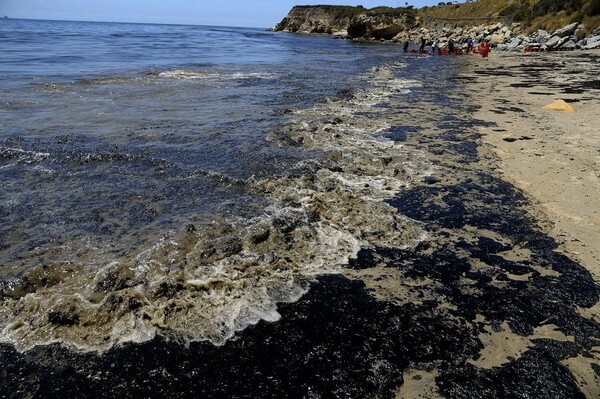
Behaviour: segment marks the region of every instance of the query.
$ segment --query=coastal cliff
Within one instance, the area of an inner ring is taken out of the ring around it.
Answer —
[[[428,14],[408,8],[377,7],[372,9],[366,9],[361,6],[356,7],[344,6],[295,6],[284,19],[272,29],[276,31],[310,34],[314,33],[329,34],[354,40],[408,42],[417,43],[424,39],[428,45],[437,40],[439,49],[451,42],[466,50],[469,37],[477,43],[488,41],[497,49],[512,51],[540,51],[586,49],[600,48],[600,28],[593,29],[595,21],[583,19],[587,24],[575,21],[559,29],[548,31],[541,29],[525,34],[530,27],[520,22],[515,22],[515,17],[499,16],[497,11],[494,16],[470,18],[466,17],[451,19],[434,16],[433,12],[446,6],[428,8]]]
[[[414,15],[408,9],[395,9],[384,7],[380,7],[368,10],[363,7],[335,6],[295,6],[284,19],[273,28],[274,31],[280,31],[298,33],[320,33],[346,37],[354,39],[361,38],[369,40],[389,40],[395,37],[398,33],[413,28],[416,20]]]
[[[328,6],[294,6],[286,17],[273,28],[274,31],[279,31],[308,34],[313,33],[336,34],[347,34],[347,29],[352,18],[362,10],[362,7]]]

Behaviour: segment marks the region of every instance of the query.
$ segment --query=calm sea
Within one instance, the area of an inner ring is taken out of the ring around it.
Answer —
[[[159,334],[183,341],[207,340],[220,344],[244,327],[260,320],[278,320],[277,302],[297,300],[308,288],[312,276],[338,272],[361,247],[414,245],[421,237],[420,229],[384,203],[413,181],[429,173],[429,164],[388,136],[399,104],[409,100],[411,90],[420,86],[418,77],[410,76],[409,60],[397,46],[360,44],[321,36],[302,36],[240,28],[21,20],[0,19],[0,340],[24,349],[57,341],[82,350],[105,350],[121,342],[142,342]]]

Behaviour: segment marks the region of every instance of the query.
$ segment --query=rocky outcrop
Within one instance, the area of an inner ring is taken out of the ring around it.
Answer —
[[[600,27],[584,38],[583,31],[576,21],[560,29],[550,32],[539,30],[528,36],[524,35],[520,24],[516,23],[505,25],[501,23],[463,27],[455,27],[445,24],[423,23],[416,18],[410,9],[381,7],[368,10],[362,7],[336,6],[297,6],[272,30],[299,33],[324,33],[352,39],[369,40],[390,40],[396,42],[404,42],[419,43],[424,38],[429,44],[435,40],[439,47],[444,47],[451,41],[456,45],[465,47],[469,37],[476,43],[487,41],[499,50],[514,51],[544,51],[586,49],[600,49]]]
[[[589,37],[582,37],[580,29],[578,30],[579,24],[576,22],[550,33],[544,30],[539,30],[528,37],[517,32],[507,41],[498,44],[497,48],[500,50],[515,51],[547,51],[564,50],[587,49],[593,49],[600,48],[600,32],[597,28]]]
[[[582,48],[585,49],[589,49],[600,48],[600,31],[598,35],[587,38],[586,43],[583,44]]]
[[[384,13],[368,12],[364,14],[359,14],[352,18],[347,30],[349,38],[357,38],[381,40],[391,40],[399,33],[413,27],[415,23],[415,19],[411,14],[403,13]]]
[[[360,6],[356,7],[340,6],[295,6],[284,19],[273,28],[274,31],[281,31],[297,33],[325,33],[354,39],[377,40],[390,40],[400,32],[412,28],[415,24],[415,16],[407,10],[382,7],[368,10]]]
[[[282,21],[277,24],[272,30],[296,33],[303,33],[307,34],[314,33],[321,33],[347,35],[347,29],[353,16],[363,11],[367,11],[361,7],[327,6],[295,6]]]
[[[549,51],[585,49],[583,50],[600,49],[600,28],[593,31],[589,37],[582,37],[578,23],[573,23],[553,32],[548,32],[541,29],[528,36],[522,33],[520,24],[504,25],[498,22],[497,24],[466,27],[438,27],[434,28],[420,27],[398,33],[393,40],[397,42],[408,42],[417,43],[424,38],[429,44],[435,39],[440,47],[444,47],[451,40],[456,44],[465,48],[469,37],[477,43],[487,41],[498,50],[509,51]]]
[[[407,41],[416,43],[423,39],[430,43],[435,39],[440,47],[445,47],[450,40],[457,45],[466,48],[467,39],[471,38],[476,43],[487,41],[498,50],[511,51],[553,51],[560,50],[593,49],[600,48],[600,28],[593,31],[589,38],[581,37],[581,30],[578,30],[579,24],[573,23],[553,32],[548,32],[544,30],[539,30],[528,36],[522,34],[521,25],[517,23],[506,25],[498,24],[466,27],[454,27],[446,26],[432,28],[421,27],[401,32],[392,39],[397,42]]]

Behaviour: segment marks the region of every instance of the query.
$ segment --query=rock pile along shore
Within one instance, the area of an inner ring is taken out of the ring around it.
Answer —
[[[520,23],[514,23],[507,25],[500,23],[489,25],[482,25],[467,27],[452,27],[446,26],[439,28],[418,27],[398,34],[393,40],[398,42],[409,41],[415,41],[420,38],[425,38],[428,42],[437,39],[443,48],[451,39],[454,43],[465,46],[469,37],[477,42],[487,41],[498,50],[511,51],[552,51],[561,50],[594,49],[600,48],[600,28],[595,29],[589,37],[582,37],[582,31],[578,29],[579,24],[575,22],[553,32],[548,32],[540,29],[529,36],[523,35]]]
[[[524,34],[524,27],[519,23],[500,23],[458,27],[450,24],[431,21],[426,23],[407,10],[402,9],[378,8],[368,10],[361,7],[327,6],[295,6],[282,21],[271,30],[309,34],[316,33],[333,35],[337,37],[355,40],[372,41],[411,42],[416,44],[424,38],[429,46],[435,39],[440,47],[445,47],[451,39],[456,45],[466,47],[469,37],[477,43],[487,41],[498,50],[513,51],[546,51],[588,49],[600,49],[600,27],[595,28],[588,36],[577,21],[553,32],[539,30],[530,35]]]

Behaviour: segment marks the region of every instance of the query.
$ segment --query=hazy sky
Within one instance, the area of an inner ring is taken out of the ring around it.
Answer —
[[[325,4],[362,5],[368,8],[382,5],[395,7],[404,6],[406,2],[383,0],[347,1],[325,0],[314,1],[296,0],[149,0],[0,0],[0,17],[5,15],[14,18],[51,19],[95,21],[136,22],[164,23],[255,27],[267,28],[273,26],[283,18],[294,4]],[[408,4],[417,7],[437,4],[439,1],[423,0],[408,1]]]

